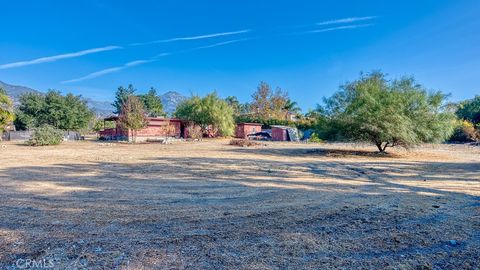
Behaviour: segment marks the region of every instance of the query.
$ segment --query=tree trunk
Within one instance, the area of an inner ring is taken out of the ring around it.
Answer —
[[[386,142],[383,148],[383,151],[380,152],[384,152],[389,145],[390,145],[389,142]]]
[[[378,143],[377,141],[375,144],[377,147],[380,153],[381,152],[385,152],[383,151],[386,149],[382,148],[382,143],[380,142]]]

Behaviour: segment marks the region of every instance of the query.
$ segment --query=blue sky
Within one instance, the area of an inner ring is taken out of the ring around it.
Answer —
[[[116,87],[131,83],[142,93],[152,85],[160,92],[174,90],[186,95],[207,93],[215,89],[221,96],[236,95],[242,101],[247,101],[259,82],[264,81],[288,91],[291,97],[305,110],[320,102],[323,96],[329,96],[344,82],[356,79],[361,71],[381,70],[393,76],[412,75],[429,89],[452,93],[452,100],[466,99],[480,93],[480,6],[478,0],[454,1],[434,0],[412,1],[249,1],[112,1],[3,1],[0,19],[0,81],[27,86],[44,91],[50,88],[73,93],[100,100],[112,100]]]

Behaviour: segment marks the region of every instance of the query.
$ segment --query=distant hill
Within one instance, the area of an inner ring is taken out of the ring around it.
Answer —
[[[18,101],[20,96],[25,93],[34,93],[43,94],[43,92],[27,87],[8,84],[4,82],[0,81],[0,88],[3,88],[7,93],[14,101],[14,105],[18,105]],[[164,107],[165,112],[171,115],[175,110],[178,104],[186,99],[186,97],[179,93],[175,91],[170,91],[160,96]],[[111,115],[114,109],[110,102],[93,100],[93,99],[86,97],[85,98],[90,109],[92,109],[98,117],[103,117]]]
[[[41,94],[42,92],[23,86],[11,85],[0,81],[0,88],[3,88],[7,93],[14,101],[16,103],[17,103],[19,98],[22,94],[32,92]]]
[[[114,108],[111,103],[113,102],[101,101],[99,101],[93,100],[89,98],[85,98],[90,109],[92,109],[98,117],[104,117],[109,116],[113,114]]]
[[[160,96],[164,109],[165,112],[170,116],[176,109],[177,105],[187,99],[187,97],[175,91],[170,91]]]
[[[27,87],[8,84],[4,82],[0,81],[0,88],[3,88],[7,93],[13,100],[15,105],[18,105],[19,97],[23,94],[27,93],[31,93],[44,94],[43,92]],[[93,110],[98,117],[102,117],[107,116],[112,114],[113,106],[109,103],[111,102],[96,101],[89,98],[84,98],[87,102],[88,107]]]

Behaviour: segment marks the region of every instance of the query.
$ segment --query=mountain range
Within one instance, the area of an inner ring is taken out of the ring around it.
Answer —
[[[185,96],[175,91],[168,91],[160,96],[165,111],[169,116],[174,112],[178,104],[186,99]],[[7,93],[13,100],[15,105],[18,105],[19,98],[22,94],[29,93],[34,93],[43,94],[43,92],[24,86],[13,85],[0,81],[0,88],[3,88]],[[113,109],[112,102],[94,100],[88,97],[84,97],[90,109],[93,110],[98,117],[104,117],[112,114]]]

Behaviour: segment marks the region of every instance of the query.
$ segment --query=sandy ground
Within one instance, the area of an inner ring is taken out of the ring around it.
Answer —
[[[149,144],[134,145],[93,142],[66,143],[60,146],[35,148],[9,143],[0,149],[0,269],[20,269],[27,259],[52,263],[56,269],[339,269],[480,269],[480,148],[460,145],[430,145],[408,152],[397,150],[388,156],[372,155],[361,151],[376,149],[333,144],[310,145],[287,143],[270,143],[265,146],[249,148],[231,146],[224,140],[197,142],[182,142],[171,145]]]

